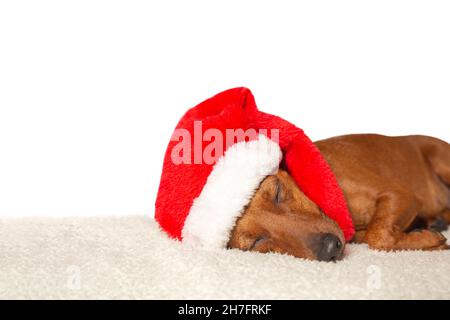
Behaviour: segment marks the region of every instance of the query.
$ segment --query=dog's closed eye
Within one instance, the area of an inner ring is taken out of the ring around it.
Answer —
[[[273,198],[273,202],[277,205],[281,204],[281,203],[285,202],[291,198],[291,194],[288,188],[285,187],[282,182],[278,179],[276,179],[274,194]]]
[[[264,192],[261,196],[266,200],[272,202],[276,205],[277,205],[283,202],[286,198],[286,191],[281,181],[275,176],[271,176],[270,178],[266,180],[263,186],[264,190]]]
[[[275,186],[275,193],[274,202],[277,204],[281,203],[283,199],[282,188],[280,181],[277,179]]]

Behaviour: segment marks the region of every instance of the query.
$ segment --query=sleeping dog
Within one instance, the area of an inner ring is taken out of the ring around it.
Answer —
[[[438,232],[445,230],[450,222],[450,145],[438,139],[422,136],[389,137],[378,135],[367,134],[342,136],[320,141],[315,143],[334,172],[343,191],[357,231],[352,242],[366,243],[370,248],[389,251],[398,250],[436,250],[449,249],[444,236]],[[342,232],[336,223],[321,212],[320,208],[305,195],[286,171],[280,169],[276,174],[268,176],[261,184],[232,231],[228,247],[251,251],[284,253],[303,258],[325,261],[334,261],[343,258],[345,241]]]

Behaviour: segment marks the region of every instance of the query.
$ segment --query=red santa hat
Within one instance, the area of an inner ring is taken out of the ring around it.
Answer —
[[[253,95],[248,88],[234,88],[218,94],[187,111],[178,124],[166,151],[156,205],[155,218],[163,229],[172,237],[187,243],[213,248],[225,248],[236,221],[240,216],[264,178],[277,172],[281,162],[305,194],[320,207],[322,211],[340,226],[347,241],[351,239],[354,233],[353,223],[342,192],[332,171],[316,147],[301,129],[281,118],[258,110]]]

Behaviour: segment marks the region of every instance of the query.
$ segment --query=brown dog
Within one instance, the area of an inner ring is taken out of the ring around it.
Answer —
[[[333,170],[343,191],[355,225],[356,233],[352,241],[367,243],[370,248],[382,250],[429,250],[448,249],[445,238],[438,231],[445,230],[450,222],[450,145],[438,139],[422,136],[390,137],[375,135],[349,135],[332,138],[315,143]],[[236,248],[253,251],[286,253],[297,257],[327,261],[337,260],[343,257],[344,241],[343,234],[335,222],[322,213],[320,209],[300,190],[286,171],[279,170],[276,174],[268,177],[263,181],[242,216],[237,221],[228,244],[229,248]]]

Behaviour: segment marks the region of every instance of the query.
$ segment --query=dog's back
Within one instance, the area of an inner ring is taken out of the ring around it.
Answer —
[[[445,229],[450,221],[450,145],[437,139],[421,136],[391,137],[370,134],[342,136],[316,142],[317,146],[333,170],[343,191],[354,222],[356,232],[352,241],[367,243],[370,248],[381,250],[440,250],[449,249],[444,236],[437,231]],[[263,252],[270,251],[289,254],[299,257],[329,261],[342,258],[343,246],[342,233],[334,222],[321,213],[320,208],[301,191],[287,172],[280,170],[273,175],[266,178],[255,193],[249,205],[234,227],[228,247]],[[426,225],[419,231],[411,232],[416,220],[423,220]],[[432,227],[438,219],[442,222],[438,228]]]
[[[356,134],[336,137],[316,142],[316,144],[334,171],[348,201],[349,206],[352,212],[357,212],[355,222],[365,224],[370,220],[375,209],[373,202],[364,200],[377,197],[376,193],[382,190],[390,190],[394,188],[408,190],[416,196],[422,203],[421,215],[432,217],[437,215],[445,209],[450,207],[450,144],[435,138],[424,136],[413,136],[393,137],[371,134]]]
[[[433,170],[438,176],[442,181],[445,184],[450,188],[450,144],[444,141],[440,140],[436,138],[425,136],[410,136],[409,139],[414,143],[415,143],[429,163]]]

